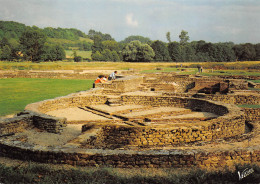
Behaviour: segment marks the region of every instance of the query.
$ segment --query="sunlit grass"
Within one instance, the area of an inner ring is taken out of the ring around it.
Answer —
[[[91,89],[93,81],[91,80],[75,80],[53,79],[32,79],[16,78],[14,79],[10,78],[8,79],[0,79],[0,116],[16,113],[23,110],[26,105],[35,102],[41,101],[47,99],[51,99],[55,97],[67,95],[74,92],[86,90]]]
[[[182,69],[188,68],[192,68],[192,73],[196,72],[197,68],[195,67],[199,64],[203,66],[205,65],[205,75],[228,75],[232,74],[237,75],[259,75],[259,70],[232,70],[214,70],[213,74],[211,71],[211,66],[219,65],[220,63],[196,63],[192,62],[186,63],[181,63],[169,62],[165,63],[161,62],[142,63],[136,62],[76,62],[78,63],[72,62],[61,61],[55,62],[43,62],[39,63],[25,62],[8,62],[0,61],[0,70],[75,70],[79,69],[86,70],[98,70],[102,69],[113,70],[125,70],[132,69],[140,71],[149,72],[153,72],[159,68],[161,68],[166,72],[177,72],[182,64]],[[255,61],[253,62],[240,62],[222,63],[220,64],[224,66],[236,66],[240,66],[237,68],[243,68],[243,66],[260,65],[260,61]],[[91,58],[91,51],[77,51],[76,53],[84,58]],[[68,51],[67,55],[72,55],[73,51]],[[182,71],[184,74],[188,70]]]

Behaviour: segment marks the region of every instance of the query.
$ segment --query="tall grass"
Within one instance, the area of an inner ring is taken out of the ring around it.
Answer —
[[[165,169],[126,169],[104,168],[82,168],[56,169],[47,165],[38,165],[30,163],[29,165],[20,167],[8,167],[0,164],[0,182],[5,183],[78,183],[82,184],[86,183],[105,184],[154,184],[184,184],[217,183],[233,183],[231,184],[240,183],[259,183],[260,167],[255,165],[249,165],[237,166],[235,170],[233,171],[228,170],[209,172],[205,170],[197,169],[187,169],[188,171],[184,172],[175,168]],[[238,171],[242,172],[246,168],[253,169],[255,172],[239,181]]]

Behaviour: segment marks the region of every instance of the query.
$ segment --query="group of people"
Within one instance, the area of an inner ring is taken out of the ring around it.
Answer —
[[[197,66],[199,74],[200,73],[202,73],[203,69],[203,67],[201,66]]]
[[[95,80],[93,84],[93,88],[95,88],[95,84],[100,83],[104,83],[108,81],[115,80],[116,78],[117,71],[115,71],[108,76],[108,77],[103,75],[99,75],[97,79]]]

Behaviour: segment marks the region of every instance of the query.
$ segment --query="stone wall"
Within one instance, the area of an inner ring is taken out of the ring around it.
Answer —
[[[148,126],[143,126],[113,125],[103,126],[101,131],[97,135],[94,140],[90,140],[89,144],[95,147],[106,148],[111,148],[125,146],[138,146],[142,147],[157,146],[174,146],[186,143],[199,142],[199,141],[208,142],[216,139],[235,136],[243,134],[245,130],[244,116],[242,111],[237,106],[219,104],[219,103],[196,99],[176,97],[140,96],[130,96],[124,95],[120,97],[123,104],[135,104],[151,106],[168,106],[189,108],[193,110],[215,113],[221,116],[215,119],[209,120],[202,123],[192,124],[192,121],[184,126],[179,125],[174,127],[174,120],[173,120],[167,124],[172,123],[173,125],[165,127],[151,124]]]
[[[145,105],[157,107],[155,106],[170,106],[184,108],[189,108],[196,111],[202,111],[214,113],[221,116],[229,112],[225,105],[217,105],[217,103],[207,101],[193,98],[189,98],[172,96],[162,96],[142,95],[122,95],[121,98],[122,103],[127,104]]]
[[[147,87],[149,83],[150,85],[155,84],[167,84],[174,83],[178,85],[175,89],[176,92],[186,92],[188,91],[194,93],[200,92],[204,92],[209,94],[212,93],[212,94],[218,92],[222,93],[226,93],[230,90],[244,90],[248,89],[248,83],[246,80],[240,79],[225,79],[217,77],[213,78],[212,77],[200,76],[177,75],[172,74],[147,74],[144,79],[144,83],[145,83]]]
[[[255,88],[260,89],[260,83],[254,83],[256,84]]]
[[[138,88],[143,82],[143,77],[139,76],[126,76],[128,77],[124,77],[124,78],[111,81],[109,81],[105,83],[99,83],[95,85],[95,88],[104,88],[103,93],[104,94],[114,94],[127,92],[136,91]]]
[[[242,105],[245,104],[260,104],[260,95],[258,93],[252,94],[245,92],[244,94],[240,93],[241,94],[237,94],[219,95],[205,95],[205,98],[211,100],[215,101],[219,101],[230,104]]]
[[[173,91],[180,92],[184,92],[188,89],[186,88],[190,88],[194,87],[195,84],[193,80],[189,76],[185,75],[181,75],[165,74],[146,74],[144,78],[144,83],[146,84],[146,88],[154,88],[156,92],[157,87],[153,85],[155,85],[158,84],[167,86],[168,87],[167,85],[171,84],[175,84],[173,87],[172,85]],[[150,83],[150,87],[149,85]]]
[[[245,113],[246,121],[260,121],[260,108],[243,108],[243,109]]]
[[[91,142],[93,147],[91,148],[106,148],[111,149],[121,147],[136,146],[145,148],[155,146],[159,147],[170,146],[178,146],[189,143],[200,142],[209,142],[221,138],[231,137],[242,134],[244,132],[245,128],[244,122],[242,120],[238,120],[228,121],[224,119],[219,119],[216,121],[208,122],[209,126],[197,126],[195,125],[191,127],[173,126],[165,128],[155,127],[151,126],[147,127],[137,126],[133,127],[129,126],[115,126],[111,125],[102,127],[102,131],[98,133],[98,134],[94,141]]]
[[[30,127],[34,124],[33,123],[31,116],[24,115],[19,117],[9,118],[0,120],[0,136],[4,135],[11,134],[19,132],[23,132],[26,128]]]
[[[49,111],[53,111],[59,109],[63,109],[71,107],[82,107],[90,105],[99,104],[103,104],[107,101],[107,97],[102,95],[91,94],[85,95],[76,95],[72,94],[64,97],[59,97],[54,99],[42,101],[27,105],[25,108],[25,110],[29,110],[34,112],[45,113]]]
[[[42,150],[36,147],[31,146],[31,149],[27,149],[25,146],[21,146],[21,142],[17,141],[12,143],[0,140],[0,155],[24,160],[29,160],[46,163],[65,164],[84,166],[92,166],[96,167],[101,166],[105,166],[127,168],[184,168],[188,167],[211,168],[224,168],[232,166],[236,164],[253,164],[260,165],[260,155],[259,146],[256,148],[241,148],[237,150],[217,150],[213,151],[201,150],[194,150],[190,149],[186,150],[156,150],[138,151],[116,150],[111,150],[107,151],[98,149],[94,150],[86,150],[71,148],[72,149],[66,148],[58,149],[54,150],[46,147]]]
[[[4,119],[0,121],[0,135],[10,134],[19,132],[23,132],[26,129],[31,127],[35,127],[41,130],[43,130],[52,133],[59,133],[63,131],[64,127],[66,127],[67,123],[65,118],[61,118],[49,116],[45,114],[40,114],[33,112],[29,111],[25,111],[18,114],[17,113],[17,117],[12,118]]]
[[[204,121],[202,125],[192,125],[183,127],[176,127],[172,126],[165,128],[153,126],[135,126],[133,127],[120,125],[114,126],[110,124],[103,127],[101,132],[97,135],[96,139],[92,142],[92,146],[112,148],[115,145],[120,146],[124,145],[147,146],[156,146],[179,145],[184,143],[188,143],[201,141],[205,141],[207,142],[219,138],[230,137],[242,134],[245,129],[243,112],[241,112],[239,108],[234,106],[215,102],[192,98],[167,96],[141,95],[122,95],[120,100],[122,104],[130,104],[150,106],[168,106],[185,108],[189,108],[194,111],[210,112],[219,115],[219,118],[206,121]],[[86,106],[96,104],[105,104],[108,98],[106,96],[98,95],[70,95],[29,105],[25,109],[36,112],[45,113],[49,111],[65,108],[72,107]]]

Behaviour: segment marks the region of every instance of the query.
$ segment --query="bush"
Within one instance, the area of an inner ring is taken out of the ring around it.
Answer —
[[[81,62],[82,61],[82,57],[80,56],[75,56],[74,58],[74,62]]]

